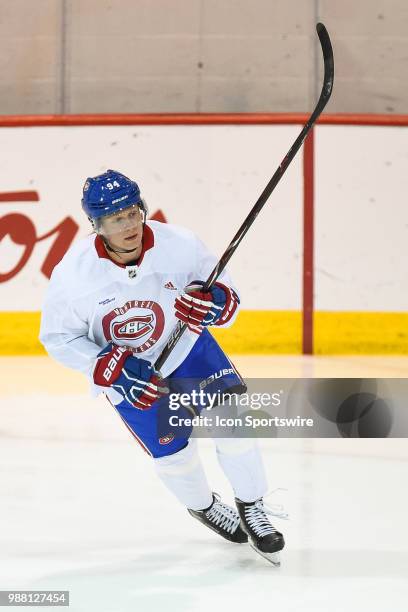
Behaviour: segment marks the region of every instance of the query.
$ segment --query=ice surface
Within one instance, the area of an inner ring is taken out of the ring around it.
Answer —
[[[48,589],[69,590],[73,612],[162,612],[249,610],[359,612],[405,611],[408,599],[408,538],[407,445],[405,440],[263,440],[261,444],[271,488],[286,487],[284,497],[291,520],[274,522],[285,534],[286,547],[281,554],[281,566],[278,570],[254,553],[249,546],[228,543],[193,520],[156,478],[150,459],[142,452],[105,399],[91,400],[82,381],[44,358],[1,359],[7,382],[0,389],[0,589]],[[234,497],[218,466],[211,440],[199,441],[211,485],[230,503]],[[239,366],[244,374],[271,361],[249,362],[245,357]],[[408,372],[408,359],[392,363],[401,375]],[[303,367],[296,357],[289,367]],[[20,382],[31,379],[29,391]],[[10,384],[11,372],[15,373],[15,385]]]

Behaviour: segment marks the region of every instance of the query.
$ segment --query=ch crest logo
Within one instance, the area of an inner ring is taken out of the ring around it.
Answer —
[[[116,342],[125,344],[136,353],[140,353],[145,351],[152,347],[160,338],[163,332],[164,326],[164,313],[160,305],[156,302],[152,300],[130,300],[123,305],[112,310],[103,317],[102,324],[105,337],[108,342]]]
[[[142,315],[140,316],[135,316],[122,322],[117,322],[112,325],[112,332],[116,339],[137,339],[141,338],[147,334],[149,334],[154,330],[153,323],[153,315]]]
[[[159,439],[159,443],[160,445],[164,445],[168,444],[173,441],[175,437],[173,433],[170,433],[164,436]]]

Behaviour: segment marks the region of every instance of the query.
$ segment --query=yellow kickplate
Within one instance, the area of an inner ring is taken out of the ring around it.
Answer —
[[[323,355],[334,354],[408,354],[408,313],[376,312],[316,312],[314,316],[314,348],[315,354]],[[301,313],[296,311],[277,311],[245,310],[240,312],[233,326],[226,329],[211,328],[212,333],[225,351],[232,354],[300,354],[302,343],[302,320]],[[40,321],[40,312],[0,312],[0,355],[42,355],[46,352],[38,340]]]

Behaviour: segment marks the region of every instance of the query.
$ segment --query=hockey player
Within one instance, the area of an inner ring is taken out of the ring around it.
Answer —
[[[133,436],[152,458],[159,478],[195,518],[228,540],[239,543],[249,542],[258,552],[276,564],[276,553],[284,547],[283,536],[270,524],[262,499],[267,489],[261,455],[252,439],[215,439],[218,460],[235,493],[237,510],[227,505],[209,487],[194,440],[189,434],[177,435],[170,429],[158,433],[158,423],[168,407],[168,387],[173,381],[190,391],[194,382],[213,378],[211,391],[243,393],[245,386],[239,374],[208,331],[207,326],[230,326],[237,313],[239,299],[227,273],[223,273],[209,292],[202,292],[202,285],[217,261],[193,233],[185,229],[153,221],[146,221],[147,210],[137,184],[117,171],[109,170],[103,174],[86,180],[83,191],[82,207],[92,224],[94,233],[73,245],[53,271],[42,314],[40,338],[49,354],[65,365],[83,372],[89,379],[96,393],[104,392]],[[163,349],[179,318],[189,326],[159,373],[153,365]]]

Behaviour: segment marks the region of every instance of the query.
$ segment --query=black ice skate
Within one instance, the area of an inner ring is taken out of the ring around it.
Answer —
[[[280,566],[279,552],[285,545],[283,535],[273,527],[266,515],[267,513],[272,514],[264,506],[262,498],[253,502],[244,502],[236,498],[236,503],[241,521],[242,528],[248,535],[250,544],[255,551],[276,566]]]
[[[248,542],[248,535],[241,529],[240,522],[240,517],[235,509],[221,502],[219,494],[213,493],[213,502],[208,508],[196,511],[197,510],[187,509],[190,514],[205,525],[216,532],[227,540],[238,543],[244,543]]]

